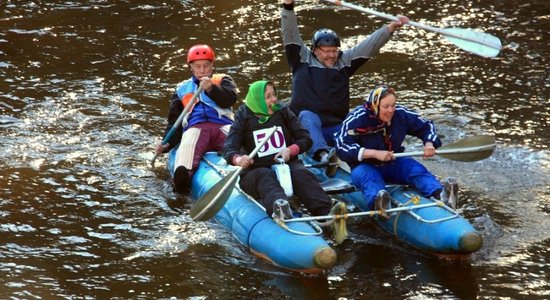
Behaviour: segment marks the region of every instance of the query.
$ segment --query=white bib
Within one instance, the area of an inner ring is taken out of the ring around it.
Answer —
[[[278,153],[279,152],[287,147],[282,128],[281,126],[277,126],[277,130],[258,152],[258,157],[262,157]],[[253,132],[254,140],[256,146],[264,139],[268,132],[272,130],[272,128],[266,128],[264,129],[260,129]]]

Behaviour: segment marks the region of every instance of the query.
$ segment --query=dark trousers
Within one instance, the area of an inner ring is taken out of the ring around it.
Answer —
[[[309,171],[298,159],[287,164],[289,164],[294,194],[299,200],[308,210],[312,215],[326,215],[330,212],[331,206],[331,200],[322,189],[314,174]],[[239,185],[244,191],[253,197],[266,208],[266,211],[270,217],[273,210],[273,203],[278,199],[288,199],[275,174],[270,168],[263,167],[246,170],[242,173]]]

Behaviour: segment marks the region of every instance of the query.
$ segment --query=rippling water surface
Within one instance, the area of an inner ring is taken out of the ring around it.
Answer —
[[[549,277],[550,148],[550,53],[549,49],[550,5],[545,1],[358,1],[354,3],[435,26],[479,29],[499,37],[505,47],[497,58],[489,59],[468,54],[435,34],[410,27],[403,28],[381,52],[352,78],[352,96],[357,105],[374,84],[386,82],[396,86],[402,102],[433,119],[446,143],[475,134],[495,134],[499,145],[491,159],[466,164],[438,158],[425,162],[439,177],[458,176],[463,191],[461,211],[485,237],[484,247],[467,262],[444,261],[422,254],[385,236],[366,221],[354,224],[350,240],[336,248],[339,256],[338,265],[323,276],[307,277],[282,270],[253,257],[228,231],[214,223],[194,223],[187,215],[189,200],[172,192],[164,158],[158,159],[155,169],[150,166],[154,146],[163,131],[170,94],[177,83],[190,75],[185,63],[186,48],[195,43],[208,43],[216,49],[218,71],[233,75],[243,97],[249,83],[265,77],[277,82],[283,98],[290,97],[290,79],[279,31],[278,1],[93,1],[4,1],[0,7],[0,285],[0,298],[22,299],[43,298],[145,298],[234,299],[238,298],[351,299],[376,298],[439,299],[444,298],[479,299],[547,299],[550,295]],[[296,8],[305,41],[319,27],[331,27],[341,34],[344,49],[348,48],[386,22],[372,17],[313,1],[300,1]]]

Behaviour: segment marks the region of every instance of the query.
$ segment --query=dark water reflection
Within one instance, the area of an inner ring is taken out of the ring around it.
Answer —
[[[207,42],[216,49],[218,71],[232,74],[244,95],[248,84],[263,77],[277,81],[282,97],[288,99],[290,79],[279,35],[279,10],[277,1],[96,1],[4,1],[0,6],[0,242],[0,298],[233,298],[360,299],[368,297],[422,299],[459,298],[463,299],[548,298],[550,183],[549,138],[550,104],[549,47],[550,3],[540,0],[526,2],[514,1],[354,1],[361,5],[392,14],[404,13],[414,20],[438,26],[476,28],[500,37],[505,48],[497,59],[487,59],[465,53],[434,34],[406,27],[352,79],[352,96],[357,104],[374,84],[387,81],[398,89],[401,101],[435,120],[446,142],[481,133],[496,134],[499,147],[490,159],[470,164],[437,159],[425,163],[439,176],[457,175],[463,184],[462,212],[485,237],[485,246],[466,263],[436,260],[388,238],[365,221],[353,227],[352,239],[338,248],[339,264],[325,276],[311,278],[283,271],[253,257],[225,230],[215,223],[194,223],[187,217],[188,201],[172,193],[162,157],[153,170],[149,165],[154,144],[160,138],[171,90],[190,73],[184,65],[186,49],[194,43]],[[317,27],[330,27],[341,33],[344,47],[348,47],[383,24],[382,20],[312,1],[302,1],[297,8],[305,40]]]

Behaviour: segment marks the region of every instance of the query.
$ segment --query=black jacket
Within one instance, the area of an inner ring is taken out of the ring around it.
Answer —
[[[235,116],[235,120],[230,129],[223,148],[223,155],[228,163],[233,164],[233,157],[237,155],[248,155],[253,151],[256,146],[254,142],[253,132],[260,129],[270,128],[274,126],[281,126],[284,134],[284,138],[287,147],[293,144],[297,145],[301,154],[310,148],[312,144],[312,140],[307,130],[303,128],[297,119],[296,115],[286,106],[282,108],[271,116],[268,121],[262,124],[258,123],[258,118],[244,103],[238,110]],[[275,163],[274,158],[274,154],[262,157],[253,157],[254,163],[250,168],[263,167],[269,167]],[[280,141],[280,137],[275,133],[271,140]],[[296,159],[296,157],[292,157],[291,161]]]

